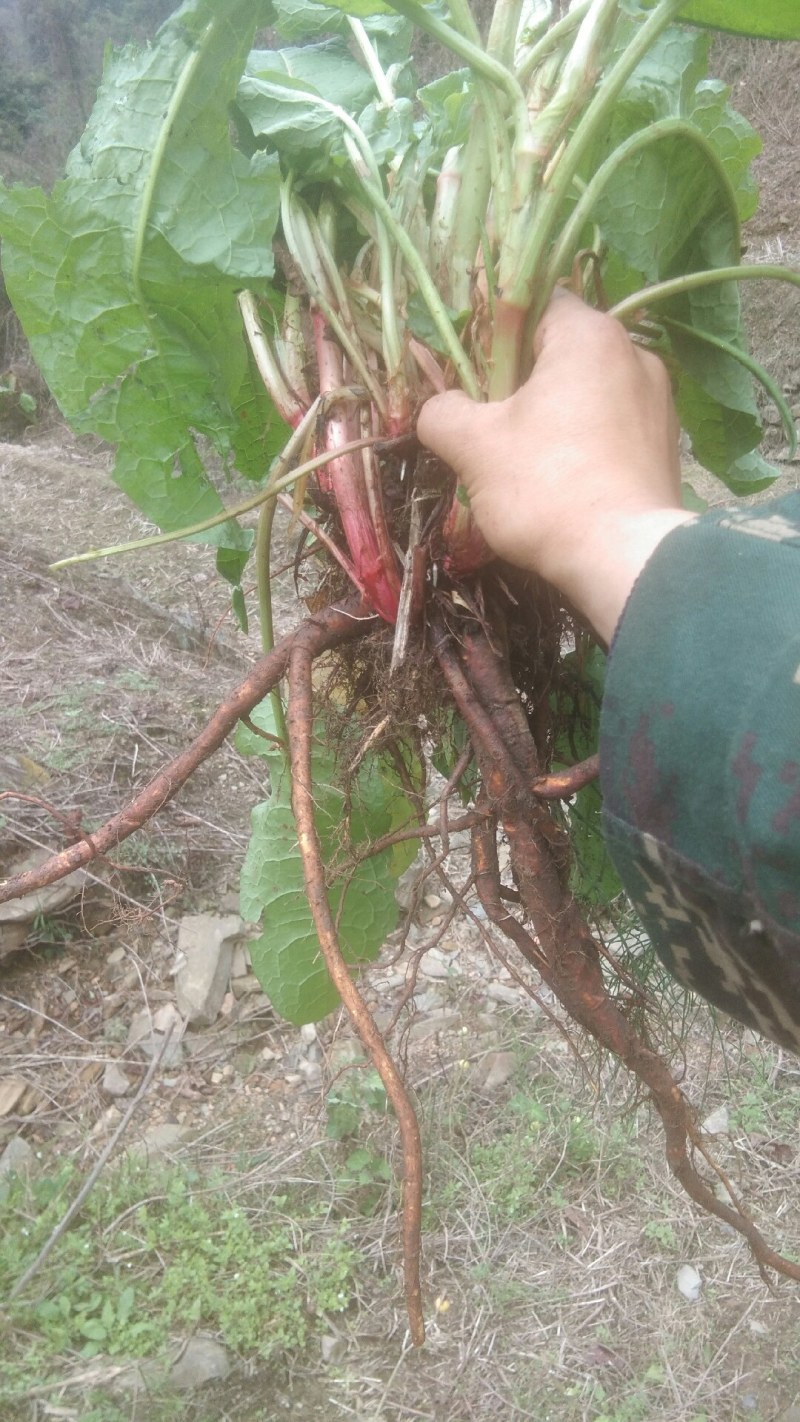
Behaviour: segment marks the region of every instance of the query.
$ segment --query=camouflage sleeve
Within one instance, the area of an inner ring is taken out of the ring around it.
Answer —
[[[605,830],[612,858],[657,952],[677,979],[727,1012],[785,1046],[800,1051],[800,491],[753,508],[716,510],[668,535],[645,567],[629,599],[610,653],[601,723],[601,768]]]

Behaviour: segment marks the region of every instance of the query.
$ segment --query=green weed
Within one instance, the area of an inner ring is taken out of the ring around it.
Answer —
[[[782,1080],[775,1080],[772,1061],[769,1057],[765,1060],[756,1059],[752,1064],[752,1078],[748,1089],[739,1096],[737,1103],[730,1113],[731,1128],[749,1134],[762,1133],[779,1133],[795,1130],[800,1116],[800,1092]]]
[[[638,1168],[629,1123],[595,1123],[590,1112],[576,1109],[575,1098],[555,1077],[541,1074],[528,1081],[494,1114],[491,1126],[480,1139],[469,1142],[468,1160],[492,1211],[500,1221],[532,1220],[565,1204],[569,1182],[594,1175],[602,1163],[605,1187],[627,1183]],[[468,1185],[458,1174],[452,1174],[435,1193],[441,1209],[457,1208]]]
[[[656,1245],[665,1252],[672,1253],[678,1252],[679,1244],[678,1236],[669,1221],[651,1220],[646,1223],[642,1231],[643,1238]]]
[[[319,1203],[296,1193],[272,1197],[266,1205],[259,1199],[230,1199],[223,1179],[202,1178],[184,1165],[159,1169],[129,1160],[107,1173],[94,1189],[78,1219],[57,1244],[26,1296],[9,1304],[0,1356],[6,1390],[65,1355],[149,1358],[162,1354],[168,1336],[203,1329],[217,1334],[232,1351],[254,1358],[268,1359],[305,1348],[322,1315],[344,1311],[352,1298],[355,1255],[345,1238],[319,1217]],[[81,1182],[77,1170],[69,1164],[35,1179],[15,1178],[3,1183],[0,1235],[0,1297],[8,1298],[10,1290],[63,1215]]]

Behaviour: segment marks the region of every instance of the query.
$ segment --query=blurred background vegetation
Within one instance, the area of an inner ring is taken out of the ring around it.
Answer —
[[[174,0],[34,0],[0,0],[0,173],[7,182],[38,183],[48,187],[62,174],[67,155],[81,134],[93,105],[107,46],[149,39],[174,7]],[[0,278],[0,371],[26,360],[27,351]]]

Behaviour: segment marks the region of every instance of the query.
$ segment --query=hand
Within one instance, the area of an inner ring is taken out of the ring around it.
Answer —
[[[472,513],[491,549],[505,560],[536,571],[557,586],[588,617],[602,637],[609,642],[637,575],[666,532],[695,517],[680,508],[679,428],[665,368],[658,358],[634,345],[616,319],[592,310],[574,296],[558,291],[543,316],[534,341],[535,366],[529,381],[506,401],[480,405],[456,390],[430,399],[423,408],[418,423],[418,438],[451,466],[469,491]]]

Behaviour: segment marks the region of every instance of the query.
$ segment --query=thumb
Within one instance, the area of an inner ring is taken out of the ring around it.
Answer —
[[[467,459],[472,441],[476,417],[485,408],[460,391],[453,390],[432,397],[425,403],[420,412],[417,425],[417,433],[419,441],[459,473]]]

